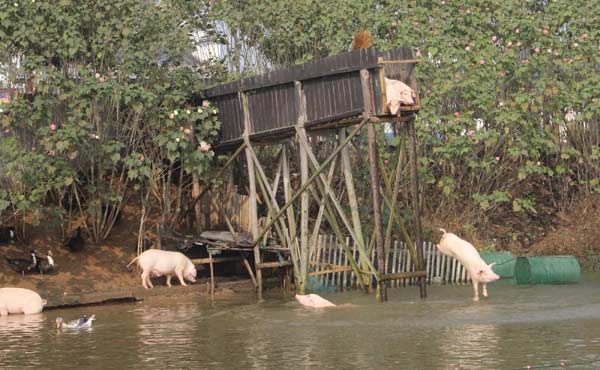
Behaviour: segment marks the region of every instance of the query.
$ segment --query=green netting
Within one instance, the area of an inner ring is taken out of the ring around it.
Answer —
[[[536,256],[532,257],[518,257],[515,265],[514,274],[514,279],[516,284],[565,284],[578,283],[581,276],[580,266],[578,260],[573,256]]]
[[[512,278],[514,274],[514,268],[516,261],[515,256],[511,252],[508,251],[504,252],[481,252],[480,255],[484,261],[488,264],[495,262],[497,264],[492,267],[492,270],[502,278]]]
[[[307,284],[307,291],[313,293],[333,292],[337,290],[335,286],[327,286],[321,283],[318,278],[310,276],[309,276]]]

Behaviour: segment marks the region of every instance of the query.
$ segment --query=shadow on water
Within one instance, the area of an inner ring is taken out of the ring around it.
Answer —
[[[417,288],[390,289],[390,302],[375,305],[373,297],[360,292],[330,293],[322,295],[340,306],[327,309],[311,309],[300,306],[292,297],[270,292],[264,302],[258,303],[254,296],[237,295],[213,302],[193,296],[156,298],[145,302],[48,311],[39,315],[1,317],[0,322],[0,367],[31,367],[49,369],[120,368],[171,369],[191,368],[214,369],[276,369],[285,367],[296,369],[522,369],[528,365],[560,367],[560,361],[566,361],[568,369],[596,369],[600,364],[600,274],[587,276],[581,284],[566,286],[517,286],[504,282],[489,285],[490,298],[473,303],[471,286],[429,286],[429,299],[419,300]],[[84,314],[96,314],[97,319],[91,331],[57,331],[52,325],[56,315],[71,320]]]

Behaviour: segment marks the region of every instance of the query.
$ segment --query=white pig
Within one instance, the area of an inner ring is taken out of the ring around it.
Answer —
[[[444,233],[438,245],[438,249],[443,253],[458,260],[464,267],[467,271],[472,281],[474,292],[474,302],[479,300],[478,286],[479,282],[483,283],[483,296],[487,298],[487,283],[498,280],[499,276],[493,272],[492,267],[495,263],[488,264],[482,259],[474,246],[468,242],[451,233],[447,233],[444,229],[439,229]]]
[[[47,301],[42,299],[39,294],[29,289],[17,288],[0,288],[0,316],[5,316],[9,314],[36,314],[42,312],[43,306],[47,304]]]
[[[409,86],[398,80],[396,80],[385,78],[386,94],[387,101],[386,102],[388,106],[392,115],[396,115],[401,105],[401,104],[408,105],[415,105],[414,100],[416,96],[415,92]]]
[[[182,286],[187,286],[185,280],[195,282],[197,272],[195,267],[189,258],[179,252],[166,251],[155,249],[150,249],[145,251],[134,259],[127,265],[128,267],[136,261],[138,262],[138,266],[142,269],[141,277],[144,288],[153,288],[150,278],[152,276],[167,276],[167,286],[171,286],[170,281],[173,275],[177,276],[179,281]]]
[[[327,307],[332,307],[336,305],[325,299],[316,294],[300,295],[296,294],[295,299],[301,304],[305,306],[318,308]]]

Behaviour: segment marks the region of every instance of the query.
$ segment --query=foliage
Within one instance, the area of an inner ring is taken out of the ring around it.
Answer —
[[[579,196],[600,191],[598,157],[600,150],[600,131],[598,119],[600,79],[598,53],[600,3],[585,1],[507,1],[499,3],[481,0],[399,2],[371,0],[337,1],[281,0],[265,1],[220,1],[214,17],[227,23],[234,32],[262,51],[274,67],[288,63],[301,62],[348,50],[354,32],[367,28],[374,36],[375,46],[381,49],[403,46],[413,48],[416,57],[422,60],[417,69],[422,109],[417,120],[424,205],[430,214],[439,213],[439,217],[466,215],[481,229],[487,222],[519,229],[524,217],[543,225],[558,207],[565,207]],[[364,163],[364,153],[354,157],[357,164]],[[354,175],[365,180],[369,177],[365,170]],[[368,187],[359,185],[358,191],[368,195]],[[393,159],[389,153],[384,153],[386,160]]]
[[[201,103],[196,95],[202,80],[198,70],[181,63],[194,47],[190,34],[199,30],[211,30],[202,17],[203,4],[193,6],[185,1],[148,1],[126,0],[85,2],[62,0],[57,2],[29,1],[3,2],[0,6],[0,45],[8,57],[1,63],[14,72],[9,76],[15,82],[24,81],[23,94],[10,105],[10,113],[2,121],[4,134],[0,141],[0,166],[7,174],[5,191],[0,195],[24,213],[36,209],[58,206],[62,215],[81,217],[95,239],[106,239],[124,202],[139,190],[144,194],[155,169],[162,176],[177,164],[187,174],[204,172],[213,158],[210,144],[218,133],[217,111],[207,102]],[[170,187],[160,190],[171,192]]]

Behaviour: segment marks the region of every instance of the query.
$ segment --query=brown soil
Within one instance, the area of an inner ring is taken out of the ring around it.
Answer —
[[[79,252],[71,252],[64,246],[60,236],[60,230],[41,226],[32,229],[27,235],[31,238],[28,242],[19,241],[13,244],[0,246],[0,256],[27,258],[30,250],[35,249],[43,255],[47,254],[47,250],[52,250],[54,260],[57,266],[57,272],[50,274],[29,273],[24,276],[12,270],[2,257],[0,264],[0,286],[11,286],[32,289],[46,296],[79,294],[80,293],[140,286],[139,274],[132,268],[125,267],[135,255],[137,240],[137,229],[135,223],[124,219],[113,231],[107,240],[98,244],[94,244],[87,240],[84,249]]]
[[[527,252],[531,255],[550,255],[567,254],[574,255],[585,258],[594,255],[600,254],[600,207],[600,196],[589,197],[578,202],[570,209],[564,212],[560,212],[555,220],[556,226],[549,230],[545,236],[539,239],[531,246]]]

